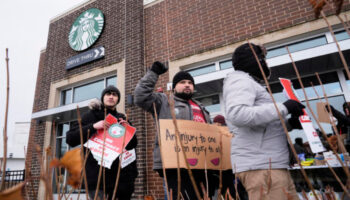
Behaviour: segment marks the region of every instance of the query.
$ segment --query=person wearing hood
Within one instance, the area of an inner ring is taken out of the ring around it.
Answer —
[[[234,172],[242,183],[248,193],[249,199],[262,199],[277,200],[287,199],[285,191],[295,199],[299,199],[297,195],[293,181],[287,168],[289,167],[289,152],[287,138],[283,128],[274,104],[270,95],[260,83],[264,80],[257,61],[248,43],[246,43],[236,48],[232,57],[232,63],[235,70],[227,75],[224,80],[223,93],[226,121],[228,127],[235,136],[231,142],[231,157],[232,169],[236,169]],[[277,103],[277,106],[283,118],[287,119],[287,115],[291,114],[291,118],[287,120],[287,126],[289,130],[296,128],[300,129],[301,127],[298,117],[303,114],[303,108],[306,108],[300,103],[293,100],[288,100],[283,103]],[[266,76],[270,77],[270,70],[265,60],[266,50],[262,47],[251,43]]]
[[[135,100],[135,104],[154,116],[154,110],[153,103],[155,103],[156,111],[159,119],[172,119],[170,111],[170,106],[168,102],[168,98],[166,94],[158,92],[154,92],[154,89],[160,75],[165,73],[169,68],[160,62],[157,61],[153,63],[151,68],[138,83],[134,92]],[[173,77],[172,86],[174,94],[174,99],[176,119],[191,120],[203,123],[211,123],[209,113],[200,102],[193,99],[192,98],[194,92],[195,84],[193,77],[188,72],[180,71]],[[190,200],[197,199],[193,187],[186,169],[181,169],[181,192],[184,198]],[[162,169],[162,164],[159,144],[158,143],[158,136],[156,133],[153,155],[153,169],[162,177],[164,177]],[[167,182],[169,191],[172,188],[172,198],[176,200],[177,194],[177,169],[166,169]],[[206,185],[205,174],[204,170],[197,169],[192,171],[196,184],[200,191],[200,183]],[[211,170],[208,170],[209,194],[211,197],[215,191],[215,185],[209,183],[213,183],[215,178]]]
[[[117,111],[116,107],[120,100],[120,91],[115,87],[111,85],[102,90],[101,101],[93,102],[95,101],[90,102],[89,108],[90,108],[88,112],[82,116],[82,129],[83,143],[85,143],[100,129],[107,129],[112,125],[105,121],[105,110],[107,115],[110,114],[117,118],[119,123],[131,123],[125,121],[126,119],[125,115]],[[129,200],[134,190],[134,182],[138,174],[136,160],[135,160],[121,170],[116,196],[119,200]],[[104,176],[101,179],[98,194],[99,199],[112,199],[114,189],[119,165],[119,157],[112,164],[111,169],[103,167]],[[85,167],[86,177],[87,177],[88,189],[90,198],[94,199],[99,174],[100,166],[91,153],[89,153],[87,159]],[[79,125],[75,124],[67,133],[66,143],[71,147],[75,147],[81,144],[80,137],[80,132]],[[124,149],[131,150],[137,147],[137,139],[135,135]],[[86,148],[82,147],[83,152],[86,152]]]

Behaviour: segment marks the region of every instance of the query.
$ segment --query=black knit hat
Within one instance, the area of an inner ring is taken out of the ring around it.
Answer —
[[[235,70],[238,70],[246,72],[252,76],[261,79],[259,80],[263,80],[263,77],[259,68],[258,62],[257,62],[251,49],[248,43],[246,43],[236,48],[232,56],[232,63]],[[267,77],[270,76],[270,70],[265,60],[265,54],[264,49],[260,46],[251,43],[252,46],[265,73]]]
[[[173,78],[172,89],[174,89],[177,83],[183,80],[188,80],[192,81],[192,82],[195,87],[195,83],[193,78],[192,75],[185,71],[179,71]]]
[[[108,86],[102,91],[101,96],[101,100],[103,104],[103,99],[104,95],[108,92],[113,92],[117,93],[118,97],[118,100],[117,105],[120,101],[120,92],[115,86],[111,85]]]

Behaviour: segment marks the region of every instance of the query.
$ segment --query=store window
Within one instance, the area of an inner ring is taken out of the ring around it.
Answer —
[[[232,62],[231,60],[226,60],[228,61],[224,61],[219,63],[220,67],[220,70],[229,69],[233,67]]]
[[[288,53],[285,47],[288,46],[289,50],[291,53],[307,49],[323,45],[327,44],[327,40],[325,35],[322,35],[322,36],[305,40],[302,41],[289,44],[287,44],[283,46],[271,49],[268,50],[266,58],[270,58],[283,55],[288,54]]]
[[[202,67],[187,71],[193,76],[193,77],[201,75],[206,74],[213,72],[217,71],[216,70],[215,64],[210,64],[212,65],[209,65]]]
[[[96,98],[100,98],[100,95],[102,91],[106,86],[111,85],[117,86],[117,77],[115,76],[111,76],[113,77],[108,77],[92,82],[77,86],[61,91],[60,105],[66,105],[71,103],[75,103],[90,99]]]
[[[350,38],[347,32],[345,31],[340,31],[335,33],[335,36],[338,42],[339,41],[345,40]]]
[[[201,102],[209,112],[210,113],[216,113],[221,111],[220,108],[220,102],[219,95],[213,95],[211,96],[196,98],[195,99]]]

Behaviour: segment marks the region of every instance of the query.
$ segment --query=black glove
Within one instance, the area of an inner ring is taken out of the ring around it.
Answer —
[[[335,110],[333,106],[330,105],[330,106],[332,113],[336,112],[333,110]],[[328,105],[325,105],[325,108],[327,112],[330,112],[328,108]]]
[[[305,107],[304,105],[297,101],[293,100],[288,100],[283,103],[286,107],[289,113],[293,115],[291,116],[298,117],[301,115],[303,115],[303,110]]]
[[[288,123],[291,125],[292,129],[302,129],[302,126],[300,122],[298,117],[296,117],[292,116],[292,117],[288,119]]]
[[[157,61],[153,63],[151,69],[154,72],[159,75],[163,74],[163,73],[167,72],[168,68],[167,66],[162,63],[158,61]]]

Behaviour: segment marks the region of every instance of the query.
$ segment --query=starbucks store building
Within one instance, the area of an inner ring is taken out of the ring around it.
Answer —
[[[252,0],[236,1],[224,0],[220,1],[132,0],[86,0],[86,1],[51,20],[46,47],[41,51],[36,85],[29,141],[26,159],[27,167],[26,175],[31,179],[26,192],[30,199],[44,199],[47,192],[44,182],[40,180],[41,167],[39,159],[43,158],[45,163],[49,163],[53,156],[60,158],[70,149],[66,142],[66,133],[77,121],[77,106],[81,115],[88,111],[88,103],[95,98],[100,98],[101,91],[108,85],[115,85],[121,91],[121,100],[116,109],[122,113],[127,113],[135,128],[138,145],[136,149],[137,163],[139,174],[136,180],[133,199],[143,199],[145,195],[153,195],[158,199],[164,199],[163,180],[152,170],[153,156],[153,147],[156,131],[154,121],[151,115],[134,105],[133,94],[136,85],[154,61],[169,61],[169,71],[160,77],[156,87],[161,87],[167,93],[173,77],[179,70],[187,71],[193,75],[196,85],[194,97],[206,106],[212,118],[219,114],[224,115],[224,109],[222,93],[223,80],[226,74],[234,70],[231,61],[232,52],[247,39],[255,43],[264,45],[268,50],[267,61],[272,73],[270,83],[276,100],[281,102],[286,101],[278,77],[290,78],[301,101],[305,100],[285,47],[288,46],[301,75],[312,108],[316,109],[316,104],[323,95],[321,87],[314,73],[319,73],[331,104],[341,112],[343,103],[350,100],[350,83],[340,59],[335,41],[323,19],[316,19],[308,1],[271,1],[257,2]],[[325,8],[327,18],[335,33],[335,37],[347,61],[350,53],[350,38],[331,8]],[[70,197],[76,199],[79,193],[85,193],[85,189],[75,190],[66,184],[68,176],[66,170],[61,170],[57,182],[54,173],[47,172],[50,178],[55,199],[63,190],[72,193]],[[344,2],[341,16],[349,13],[349,2]],[[306,138],[302,131],[291,132],[292,138],[299,137]],[[329,124],[322,124],[328,133],[333,133]],[[40,157],[36,150],[37,145],[41,148]],[[79,199],[86,199],[85,195],[80,194]],[[63,187],[57,187],[58,182]]]

